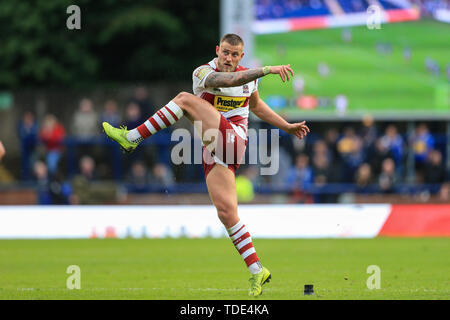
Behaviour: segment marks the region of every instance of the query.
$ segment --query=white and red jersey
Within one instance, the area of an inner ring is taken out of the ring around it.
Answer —
[[[223,88],[205,88],[205,80],[212,72],[219,72],[216,62],[216,58],[207,63],[209,64],[202,65],[195,69],[193,73],[193,93],[197,96],[209,102],[228,120],[232,123],[239,135],[246,139],[247,134],[249,110],[249,99],[252,93],[257,91],[258,84],[257,80],[255,80],[240,86]],[[235,71],[243,71],[248,69],[239,65]]]

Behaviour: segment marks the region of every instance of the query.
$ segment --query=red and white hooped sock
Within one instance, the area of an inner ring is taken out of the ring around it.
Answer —
[[[131,142],[139,142],[147,138],[161,130],[173,124],[179,120],[183,115],[183,111],[176,103],[171,100],[168,104],[159,110],[152,116],[142,124],[136,128],[131,130],[127,134],[127,139]]]
[[[258,273],[262,270],[262,266],[256,253],[256,251],[253,245],[251,237],[245,225],[240,221],[237,224],[227,230],[230,238],[232,240],[235,247],[238,251],[241,256],[244,260],[250,272],[250,273],[254,274]]]

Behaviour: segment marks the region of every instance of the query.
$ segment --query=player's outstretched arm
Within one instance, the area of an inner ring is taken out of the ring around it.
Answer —
[[[269,74],[279,74],[283,82],[290,80],[290,75],[293,76],[294,74],[293,70],[291,69],[290,65],[282,65],[278,66],[267,66],[260,68],[250,69],[245,71],[231,72],[214,72],[209,75],[205,81],[205,87],[219,88],[220,87],[229,87],[240,86]]]

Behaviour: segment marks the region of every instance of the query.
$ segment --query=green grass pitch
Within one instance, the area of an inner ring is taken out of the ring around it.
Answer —
[[[229,239],[97,239],[75,240],[0,240],[0,299],[119,299],[182,300],[186,299],[201,300],[253,299],[247,295],[249,272]],[[367,239],[253,239],[262,262],[271,270],[273,277],[271,282],[265,286],[261,299],[273,300],[287,299],[450,299],[450,238],[378,238]],[[66,272],[69,265],[78,265],[81,270],[81,289],[67,290],[66,281],[69,276]],[[381,289],[368,290],[366,283],[369,276],[366,268],[371,265],[378,265],[381,270]],[[314,284],[315,296],[303,296],[304,284]]]
[[[441,96],[450,93],[450,86],[445,76],[445,67],[449,63],[450,51],[449,41],[450,25],[430,20],[388,24],[382,25],[380,29],[369,30],[366,26],[351,27],[353,38],[351,43],[342,42],[342,29],[309,30],[277,34],[261,35],[255,37],[255,55],[263,65],[274,65],[290,63],[296,73],[305,79],[305,94],[333,98],[340,94],[345,94],[349,101],[348,109],[350,113],[369,113],[373,114],[400,113],[410,115],[415,112],[427,112],[444,113],[450,111],[449,99]],[[279,77],[272,76],[261,79],[260,90],[262,98],[273,95],[295,96],[293,86],[289,83],[282,84]],[[440,77],[436,78],[425,70],[425,57],[430,57],[439,63],[441,70]],[[325,63],[332,69],[329,77],[321,77],[317,70],[319,63]],[[377,52],[376,46],[382,43],[392,45],[392,54],[384,55]],[[406,46],[412,49],[411,61],[407,64],[403,58],[403,50]],[[334,109],[325,108],[307,112],[307,114],[334,113]],[[442,99],[447,102],[438,102]],[[295,110],[300,111],[295,107],[291,107]]]

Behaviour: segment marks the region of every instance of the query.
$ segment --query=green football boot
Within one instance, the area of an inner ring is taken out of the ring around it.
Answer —
[[[258,296],[262,294],[262,286],[266,283],[270,282],[271,276],[271,274],[267,268],[263,267],[262,266],[262,271],[257,274],[253,274],[249,280],[251,284],[251,286],[249,290],[249,296]]]
[[[119,128],[115,128],[108,123],[107,122],[103,122],[102,124],[104,131],[108,137],[109,138],[114,141],[118,143],[123,151],[127,153],[131,153],[135,150],[139,143],[132,142],[128,141],[127,136],[128,131],[126,126],[123,126]]]

